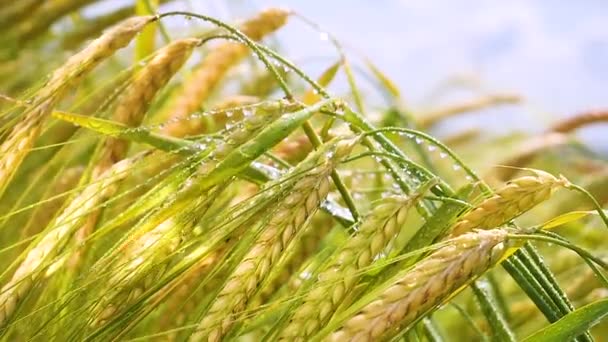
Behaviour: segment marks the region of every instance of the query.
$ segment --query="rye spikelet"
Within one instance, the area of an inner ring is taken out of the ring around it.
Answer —
[[[15,125],[9,135],[0,147],[0,196],[12,178],[15,172],[40,134],[43,122],[49,116],[55,105],[63,96],[68,88],[77,84],[80,79],[102,61],[113,54],[116,50],[127,45],[134,36],[148,23],[155,20],[154,16],[130,18],[120,23],[97,39],[84,49],[72,57],[60,68],[53,73],[49,81],[39,92],[38,96],[34,100],[31,108],[25,111],[23,119]]]
[[[230,68],[247,56],[249,49],[241,43],[229,42],[214,48],[194,70],[190,76],[176,92],[174,96],[169,100],[165,109],[160,116],[164,118],[175,118],[170,124],[165,126],[163,130],[165,134],[176,136],[185,136],[200,132],[201,120],[185,120],[188,116],[197,110],[209,96]],[[247,36],[254,40],[260,40],[265,36],[275,31],[285,24],[289,12],[281,9],[269,9],[262,12],[255,17],[243,23],[239,28]]]
[[[258,286],[270,272],[271,268],[298,233],[304,229],[308,220],[316,211],[321,202],[329,192],[330,186],[329,176],[338,161],[349,154],[356,141],[355,139],[338,139],[337,141],[328,143],[325,148],[310,156],[303,164],[308,165],[314,161],[319,165],[307,172],[293,185],[288,194],[278,205],[264,224],[263,230],[251,248],[230,276],[191,337],[190,341],[219,341],[228,333],[239,315],[246,307],[248,300],[258,291]]]
[[[462,217],[453,227],[451,231],[452,236],[456,236],[476,228],[492,228],[497,227],[517,217],[542,202],[548,199],[555,190],[570,184],[564,177],[557,178],[546,172],[538,170],[534,170],[534,176],[528,176],[517,178],[508,182],[506,186],[500,189],[491,197],[485,200],[476,207]]]
[[[405,221],[411,208],[428,188],[426,187],[410,197],[398,196],[389,197],[380,201],[367,216],[363,221],[353,237],[347,241],[345,245],[336,252],[335,256],[320,273],[317,282],[313,285],[313,289],[305,295],[304,299],[291,316],[288,324],[279,336],[279,340],[294,341],[306,341],[326,324],[347,295],[351,292],[356,283],[358,272],[370,265],[398,233]]]
[[[134,163],[140,160],[144,155],[139,156],[121,161],[108,170],[99,181],[91,183],[85,187],[79,195],[75,197],[55,219],[52,224],[33,245],[17,268],[12,278],[2,289],[0,296],[0,329],[4,327],[12,316],[20,303],[36,283],[39,276],[63,250],[73,234],[82,224],[90,211],[94,210],[99,203],[96,199],[109,191],[112,192],[117,183],[128,175],[128,171]]]
[[[507,231],[502,229],[466,233],[449,241],[446,244],[392,282],[372,301],[344,322],[339,329],[331,334],[327,339],[331,341],[375,341],[388,339],[410,325],[427,312],[440,304],[455,291],[486,271],[502,258],[505,250],[507,239]]]

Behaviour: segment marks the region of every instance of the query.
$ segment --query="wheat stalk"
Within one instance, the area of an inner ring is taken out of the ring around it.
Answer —
[[[15,311],[20,303],[32,288],[42,271],[58,256],[69,241],[73,233],[80,227],[90,211],[94,210],[99,203],[96,199],[108,192],[112,192],[117,183],[128,175],[129,170],[135,162],[139,161],[145,154],[140,154],[139,156],[121,161],[108,170],[99,180],[86,186],[65,208],[54,220],[50,228],[43,232],[41,238],[34,243],[21,263],[17,268],[11,279],[2,289],[0,296],[0,328],[4,327]]]
[[[207,340],[212,341],[219,341],[228,333],[233,325],[237,315],[245,309],[248,301],[258,290],[258,286],[270,272],[272,266],[276,262],[295,236],[304,229],[308,220],[316,211],[321,202],[328,194],[330,185],[329,176],[338,161],[349,153],[357,140],[351,140],[339,139],[335,142],[331,142],[319,152],[312,155],[302,163],[306,165],[316,161],[319,165],[308,171],[295,183],[287,196],[282,200],[271,214],[258,238],[228,279],[190,338],[191,341]]]
[[[164,133],[175,136],[182,136],[194,134],[201,131],[201,120],[187,120],[187,116],[197,110],[208,97],[230,68],[247,56],[249,49],[241,43],[227,42],[213,49],[193,71],[191,75],[169,100],[161,117],[170,117],[176,119],[162,129]],[[261,12],[255,17],[243,23],[239,28],[244,34],[254,40],[259,40],[278,29],[285,24],[289,12],[281,9],[272,8]]]
[[[331,341],[372,341],[389,338],[408,326],[434,307],[439,305],[454,292],[484,272],[502,258],[506,248],[507,236],[507,231],[502,229],[471,232],[449,240],[441,247],[404,274],[396,278],[371,301],[343,322],[340,328],[333,332],[327,339]]]
[[[557,188],[568,186],[570,183],[563,177],[557,178],[546,172],[538,170],[534,170],[534,176],[527,176],[514,179],[508,182],[506,186],[496,191],[493,196],[485,200],[463,216],[456,223],[451,230],[452,236],[456,236],[476,228],[494,228],[511,220],[531,209],[540,203],[548,199]]]

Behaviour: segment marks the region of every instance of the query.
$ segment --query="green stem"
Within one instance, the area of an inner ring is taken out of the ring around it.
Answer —
[[[470,285],[473,292],[479,301],[479,305],[492,330],[494,340],[501,341],[509,341],[514,342],[516,341],[515,336],[508,325],[503,312],[497,304],[497,302],[493,294],[494,291],[490,289],[491,284],[490,282],[476,281]]]
[[[606,214],[599,203],[592,194],[582,187],[574,184],[569,184],[567,187],[575,190],[582,193],[583,194],[590,199],[599,215],[603,221],[607,228],[608,226],[608,218]]]

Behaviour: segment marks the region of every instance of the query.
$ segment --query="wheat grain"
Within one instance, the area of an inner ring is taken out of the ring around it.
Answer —
[[[164,127],[163,132],[174,136],[185,136],[200,132],[201,120],[187,120],[188,115],[197,110],[208,97],[230,68],[247,56],[249,49],[241,43],[227,42],[213,49],[193,71],[191,75],[169,101],[161,117],[170,117],[176,119]],[[284,10],[274,8],[263,11],[253,18],[240,25],[240,30],[253,40],[260,40],[265,36],[275,31],[285,24],[289,12]]]
[[[484,272],[500,260],[505,251],[507,239],[507,231],[502,229],[466,233],[449,241],[445,245],[417,264],[410,270],[398,277],[375,298],[342,324],[341,328],[331,334],[327,339],[331,341],[372,341],[389,338],[414,322],[429,310],[439,305],[454,292]]]
[[[279,335],[279,340],[294,341],[304,341],[324,326],[328,322],[332,315],[355,285],[359,270],[369,266],[391,241],[396,236],[407,217],[409,210],[417,201],[427,188],[426,186],[423,190],[409,197],[399,196],[389,197],[380,201],[363,221],[353,237],[348,240],[345,245],[336,252],[335,256],[319,274],[318,281],[314,283],[312,290],[306,294],[302,302],[293,312],[285,329]]]
[[[458,220],[451,230],[452,236],[456,236],[472,229],[481,227],[490,229],[496,227],[509,221],[529,210],[540,203],[548,199],[555,190],[570,184],[564,177],[557,178],[546,172],[538,170],[534,170],[534,176],[528,176],[517,178],[507,183],[507,185],[499,190],[491,197],[485,200]]]
[[[279,203],[277,207],[271,214],[260,235],[251,248],[233,272],[195,330],[190,340],[195,341],[203,340],[218,341],[229,332],[238,314],[245,309],[248,301],[258,289],[258,285],[262,282],[269,272],[272,266],[291,242],[294,236],[304,229],[308,220],[316,210],[329,191],[329,176],[338,161],[349,153],[357,140],[350,140],[338,139],[338,141],[328,143],[327,148],[311,155],[309,159],[302,163],[306,165],[313,161],[321,164],[307,172],[294,184],[287,197]]]
[[[59,254],[69,241],[72,234],[80,227],[90,211],[94,209],[99,203],[98,198],[114,188],[117,182],[126,177],[131,166],[142,158],[144,154],[132,158],[126,159],[116,164],[103,175],[99,181],[87,185],[78,196],[76,196],[54,220],[52,226],[43,233],[41,238],[35,242],[33,246],[27,253],[24,259],[17,268],[11,279],[2,289],[0,296],[0,328],[4,327],[15,311],[17,307],[26,295],[30,291],[39,275]]]
[[[301,267],[318,249],[323,239],[334,225],[334,223],[330,216],[322,215],[315,215],[312,219],[309,229],[298,239],[294,241],[294,245],[290,249],[285,251],[285,254],[277,264],[274,271],[269,275],[264,285],[256,296],[250,301],[249,306],[253,308],[257,307],[269,301],[278,289],[290,282],[290,278],[294,276]]]

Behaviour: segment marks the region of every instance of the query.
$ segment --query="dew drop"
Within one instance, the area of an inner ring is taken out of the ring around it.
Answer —
[[[455,163],[452,167],[453,170],[456,171],[460,170],[461,168],[462,167],[456,164]]]
[[[448,156],[447,153],[441,152],[439,156],[440,156],[441,159],[443,159],[447,157]]]
[[[230,118],[231,117],[232,117],[234,113],[232,111],[229,111],[225,112],[226,117]]]
[[[432,152],[436,150],[437,148],[438,147],[434,145],[430,145],[427,147],[428,151]]]
[[[243,109],[243,111],[242,112],[244,117],[249,117],[253,115],[253,112],[249,109]]]
[[[465,177],[467,181],[472,181],[473,178],[469,175],[468,175]]]
[[[420,144],[419,145],[423,143],[423,139],[422,139],[418,137],[416,137],[415,140],[416,144]]]

